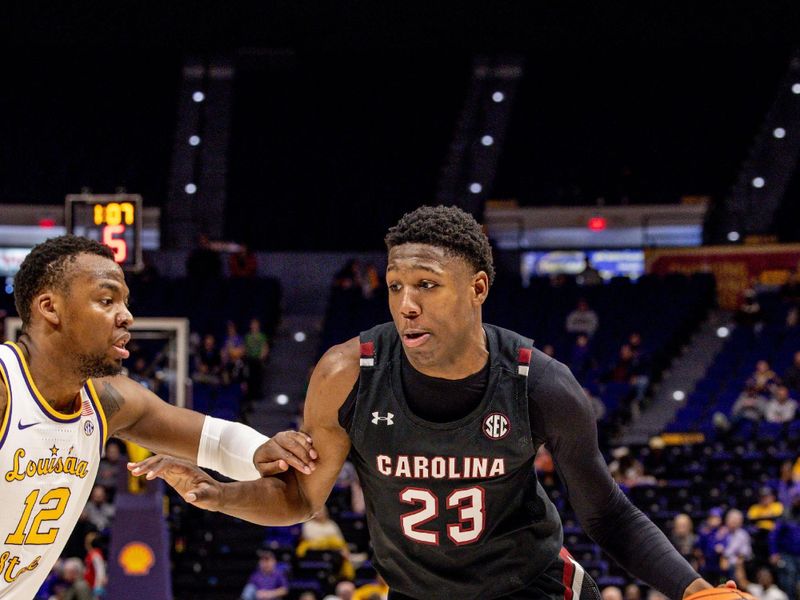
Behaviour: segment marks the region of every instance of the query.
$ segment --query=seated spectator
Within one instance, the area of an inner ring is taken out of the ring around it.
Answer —
[[[122,446],[118,439],[110,439],[106,445],[104,457],[100,461],[97,476],[95,483],[102,486],[106,489],[109,501],[113,501],[117,488],[127,480],[126,458],[122,453]]]
[[[730,509],[726,515],[724,526],[719,530],[716,550],[720,557],[720,568],[731,579],[737,561],[741,559],[746,561],[752,558],[751,535],[743,528],[744,518],[742,512],[737,509]]]
[[[776,525],[769,537],[770,561],[777,569],[778,582],[781,589],[785,590],[790,599],[795,600],[800,597],[800,483],[796,483],[789,491],[789,504],[785,506],[783,515],[776,521]]]
[[[246,349],[243,337],[238,334],[235,323],[229,320],[226,324],[226,336],[220,352],[223,369],[223,383],[241,383],[244,379],[244,373]]]
[[[601,421],[605,417],[606,413],[606,407],[602,400],[593,394],[588,388],[584,387],[583,390],[592,405],[594,412],[596,421]]]
[[[734,403],[731,410],[732,422],[734,425],[743,420],[748,420],[756,422],[760,422],[763,418],[767,400],[758,390],[754,381],[748,381],[745,388]]]
[[[755,529],[751,531],[754,554],[758,556],[768,556],[768,537],[770,532],[774,529],[776,520],[783,514],[783,504],[777,501],[775,494],[772,488],[766,486],[759,489],[759,501],[749,507],[747,514],[747,518]]]
[[[682,513],[675,517],[669,537],[673,545],[684,558],[691,563],[694,559],[694,549],[698,539],[693,529],[693,523],[689,515]]]
[[[84,569],[83,564],[79,558],[74,557],[64,560],[61,576],[61,581],[53,586],[56,591],[55,597],[59,600],[94,600],[94,596],[90,587],[84,578]]]
[[[698,537],[696,547],[696,551],[700,564],[700,572],[710,583],[715,584],[719,582],[721,576],[720,563],[720,556],[717,552],[716,547],[721,536],[720,531],[722,523],[722,517],[723,513],[722,509],[715,507],[710,510],[705,520],[698,530]]]
[[[634,356],[632,350],[628,344],[623,344],[620,348],[616,363],[612,366],[606,377],[608,381],[623,383],[629,383],[634,374]]]
[[[354,583],[350,581],[340,581],[336,586],[333,595],[324,596],[323,600],[352,600],[356,588]]]
[[[772,397],[767,403],[765,407],[765,420],[774,423],[788,423],[794,419],[797,411],[798,404],[796,400],[790,398],[788,388],[783,385],[776,386]]]
[[[311,520],[302,523],[301,538],[296,550],[297,557],[302,558],[310,550],[334,550],[339,552],[343,558],[341,569],[339,574],[342,579],[353,580],[355,576],[355,572],[350,560],[350,552],[340,528],[329,516],[326,506],[313,516]]]
[[[641,589],[636,583],[631,583],[624,587],[624,592],[623,596],[624,600],[642,600],[642,594]]]
[[[106,561],[103,550],[105,544],[103,538],[96,532],[90,532],[86,537],[85,546],[87,553],[84,560],[85,566],[85,571],[84,578],[92,590],[95,597],[100,598],[105,594],[105,588],[107,584],[107,574]]]
[[[793,363],[785,370],[783,377],[783,384],[789,388],[791,392],[800,393],[800,351],[794,353],[793,358]]]
[[[771,368],[767,360],[761,360],[757,361],[755,370],[751,376],[750,379],[758,392],[764,394],[770,394],[772,390],[772,387],[778,383],[778,378],[776,373]]]
[[[259,563],[257,569],[251,574],[240,596],[240,600],[263,600],[286,597],[289,593],[289,585],[286,576],[277,566],[277,562],[274,553],[268,550],[258,550]]]
[[[349,460],[346,460],[340,472],[334,485],[334,489],[346,491],[349,498],[349,505],[341,508],[356,514],[365,514],[365,501],[363,491],[354,466]]]
[[[143,356],[139,356],[135,359],[134,363],[129,372],[129,377],[147,389],[155,391],[156,386],[151,374],[151,370],[148,368],[147,361]]]
[[[602,589],[601,594],[602,600],[623,600],[622,592],[619,587],[615,586],[607,586]]]
[[[370,583],[363,585],[356,589],[352,597],[352,600],[387,600],[389,592],[389,588],[384,579],[378,574],[374,583]]]
[[[98,531],[102,532],[106,530],[110,527],[114,517],[115,511],[114,507],[107,500],[107,496],[106,489],[101,485],[95,485],[91,492],[89,500],[85,508],[86,515],[89,522],[96,527]]]
[[[199,348],[195,357],[193,379],[199,383],[204,383],[212,385],[217,385],[221,382],[222,366],[222,361],[220,353],[216,345],[216,338],[211,334],[206,334],[203,338],[201,347]]]
[[[551,344],[544,344],[541,349],[544,354],[552,358],[555,358],[555,347]]]
[[[592,266],[587,256],[584,259],[584,269],[576,276],[576,281],[579,286],[589,287],[599,285],[603,283],[603,280],[598,270]]]
[[[614,480],[621,486],[625,488],[630,489],[639,485],[653,485],[657,482],[655,478],[646,474],[642,462],[632,454],[628,448],[623,446],[612,451],[612,455],[614,459],[609,465],[609,469]]]
[[[763,325],[763,318],[762,309],[758,300],[757,293],[753,284],[742,292],[738,306],[734,314],[734,320],[741,326],[751,328],[758,334]]]
[[[576,309],[569,313],[566,319],[565,327],[567,332],[574,335],[584,334],[590,339],[599,327],[599,318],[596,312],[590,308],[588,302],[584,299],[579,299]]]
[[[791,502],[789,494],[795,483],[800,483],[800,457],[796,462],[789,460],[784,460],[780,467],[779,476],[776,484],[777,496],[778,501],[785,507],[789,506]]]
[[[578,380],[582,382],[586,382],[587,375],[596,367],[596,362],[592,356],[589,344],[589,337],[585,334],[579,334],[576,338],[570,353],[570,357],[568,366]]]
[[[747,592],[754,596],[758,600],[788,600],[787,594],[776,586],[773,572],[767,567],[761,567],[756,570],[756,583],[751,583],[747,577],[743,560],[737,562],[734,579],[738,588]]]
[[[269,355],[270,348],[266,334],[261,331],[261,324],[259,319],[254,318],[250,320],[249,331],[246,335],[244,340],[245,344],[247,373],[247,394],[249,399],[253,400],[261,398],[263,394],[263,377],[265,364]]]

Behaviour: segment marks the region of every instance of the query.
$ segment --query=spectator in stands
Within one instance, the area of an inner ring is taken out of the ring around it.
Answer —
[[[584,257],[584,269],[576,276],[576,281],[579,286],[589,287],[603,284],[603,280],[598,270],[593,266],[591,264],[588,257]]]
[[[768,540],[769,534],[775,527],[776,520],[782,515],[784,508],[782,503],[777,501],[775,494],[772,488],[766,486],[759,489],[759,501],[748,508],[747,517],[753,527],[752,536],[752,543],[755,556],[764,556],[768,555]]]
[[[601,596],[602,600],[623,600],[623,596],[622,592],[619,587],[613,585],[604,587],[601,592]]]
[[[640,460],[631,453],[628,447],[622,446],[612,451],[612,455],[614,459],[609,465],[609,469],[613,478],[624,489],[630,489],[639,485],[653,485],[657,482],[654,477],[645,474],[644,466]]]
[[[312,591],[304,591],[298,596],[297,600],[317,600],[317,594]]]
[[[649,589],[647,597],[647,600],[669,600],[666,596],[657,590],[653,589]]]
[[[341,581],[336,585],[334,594],[326,596],[323,600],[352,600],[356,588],[354,583],[350,581]]]
[[[246,350],[243,337],[238,334],[235,323],[229,320],[226,324],[226,336],[221,351],[221,355],[223,367],[223,382],[228,383],[244,383],[245,361]]]
[[[113,520],[115,512],[114,506],[107,501],[107,493],[105,488],[101,485],[95,485],[91,492],[89,500],[85,508],[88,520],[96,527],[98,531],[103,532],[109,528]]]
[[[56,595],[57,600],[95,600],[91,588],[84,578],[84,567],[82,561],[78,558],[72,557],[65,560],[63,564],[62,579],[62,584],[61,589]]]
[[[245,244],[240,244],[238,250],[229,255],[228,260],[229,273],[232,278],[253,278],[257,275],[258,265],[256,254]]]
[[[731,426],[735,428],[737,424],[744,420],[759,422],[763,419],[767,400],[758,390],[754,380],[749,380],[746,384],[745,388],[734,403],[731,410]]]
[[[673,545],[684,558],[696,568],[695,547],[697,543],[698,536],[694,533],[694,528],[693,523],[689,515],[682,513],[676,516],[672,524],[672,529],[669,538]]]
[[[147,361],[144,356],[138,356],[135,361],[129,372],[129,377],[151,391],[155,391],[156,386],[148,368]]]
[[[791,392],[800,393],[800,351],[794,353],[792,364],[785,371],[782,379],[784,384],[789,388]]]
[[[107,576],[106,561],[103,550],[104,544],[103,538],[96,532],[91,532],[86,536],[85,547],[87,552],[84,560],[85,568],[84,578],[92,590],[95,597],[100,598],[104,595],[107,582]]]
[[[585,383],[590,372],[596,368],[596,362],[592,356],[589,344],[589,337],[585,334],[579,334],[576,338],[571,351],[568,365],[579,382]]]
[[[266,600],[274,598],[282,598],[289,595],[289,585],[285,574],[278,568],[276,558],[272,551],[263,549],[258,551],[259,560],[257,569],[251,574],[240,596],[240,600]]]
[[[720,568],[731,579],[736,564],[739,559],[748,560],[752,558],[751,535],[743,528],[744,516],[739,509],[730,509],[726,514],[724,526],[718,532],[718,542],[715,550],[721,555],[720,562]]]
[[[349,460],[345,460],[333,489],[339,492],[344,492],[349,504],[340,508],[354,513],[363,515],[366,510],[365,501],[363,491],[354,466]]]
[[[384,579],[378,574],[374,583],[370,583],[363,585],[356,589],[352,597],[352,600],[387,600],[389,591],[389,588]]]
[[[595,420],[600,421],[605,417],[606,413],[606,407],[602,400],[592,393],[589,388],[584,387],[583,390],[593,407],[595,414]]]
[[[744,561],[738,560],[736,566],[734,579],[738,588],[747,592],[754,596],[758,600],[788,600],[787,594],[776,585],[774,576],[770,568],[766,567],[761,567],[756,570],[756,583],[750,582],[747,577]]]
[[[297,557],[302,558],[310,550],[327,550],[338,551],[342,557],[342,566],[339,574],[341,578],[353,581],[355,574],[350,558],[349,549],[340,528],[329,516],[327,506],[313,516],[311,520],[302,523],[301,538],[296,550]]]
[[[576,309],[569,313],[566,320],[565,326],[568,333],[574,335],[585,334],[588,338],[592,337],[599,327],[599,318],[596,312],[590,308],[588,302],[582,298],[578,301]]]
[[[220,352],[216,345],[216,340],[213,334],[206,334],[203,338],[202,345],[199,349],[195,357],[195,361],[193,379],[198,382],[213,385],[219,385],[222,371],[222,361]]]
[[[251,401],[262,397],[263,393],[263,384],[264,366],[269,355],[270,348],[267,337],[261,330],[261,324],[259,319],[253,318],[250,322],[249,331],[245,337],[245,347],[247,371],[247,396]]]
[[[774,390],[772,398],[767,403],[765,409],[765,421],[773,423],[788,423],[794,419],[796,415],[798,404],[796,400],[790,398],[788,388],[783,385],[777,385]]]
[[[751,376],[751,378],[756,389],[759,393],[766,394],[770,394],[773,386],[778,383],[778,376],[771,368],[768,361],[764,359],[757,361],[755,370]]]
[[[623,344],[620,348],[617,360],[610,370],[607,375],[607,380],[619,383],[629,383],[634,375],[634,354],[629,344]]]
[[[109,501],[113,500],[118,486],[123,482],[127,480],[126,457],[122,454],[122,445],[117,439],[110,439],[106,445],[104,457],[100,460],[96,482],[97,484],[102,486],[106,489]]]
[[[628,344],[633,355],[631,384],[633,385],[636,391],[636,401],[639,405],[643,399],[650,382],[650,358],[643,346],[641,334],[635,331],[629,335]]]
[[[763,316],[762,311],[753,282],[750,286],[743,291],[740,297],[740,301],[734,316],[735,321],[741,326],[745,327],[752,328],[755,333],[759,333],[763,325]]]
[[[631,583],[625,586],[623,596],[624,600],[642,600],[642,594],[641,589],[636,583]]]
[[[781,465],[779,473],[779,478],[776,485],[777,494],[777,498],[785,508],[791,505],[790,492],[795,483],[800,483],[800,457],[796,462],[791,460],[785,460]]]
[[[777,520],[776,525],[769,538],[770,562],[777,567],[779,585],[788,595],[791,600],[798,600],[800,596],[800,547],[800,483],[796,483],[789,491],[790,504],[785,507],[783,515]]]
[[[700,573],[712,584],[719,582],[721,576],[720,563],[720,557],[716,549],[716,547],[721,536],[720,533],[723,511],[719,508],[715,507],[710,509],[705,521],[700,527],[698,531],[697,548],[697,554],[700,561],[701,570]]]
[[[542,347],[542,352],[546,355],[552,358],[555,358],[555,347],[551,344],[544,344]]]

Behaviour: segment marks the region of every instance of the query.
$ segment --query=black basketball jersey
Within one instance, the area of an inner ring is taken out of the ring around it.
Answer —
[[[365,492],[368,526],[375,553],[375,565],[393,590],[414,598],[457,600],[497,598],[521,588],[534,579],[558,556],[564,534],[555,508],[539,484],[532,466],[537,448],[531,436],[526,381],[533,342],[510,331],[484,324],[488,342],[490,367],[486,392],[479,406],[464,418],[448,423],[432,423],[413,415],[405,400],[401,379],[402,344],[393,323],[386,323],[361,334],[361,370],[349,433],[352,443],[352,457]]]

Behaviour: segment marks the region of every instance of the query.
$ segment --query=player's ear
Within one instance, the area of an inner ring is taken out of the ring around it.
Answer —
[[[474,300],[477,304],[482,305],[488,296],[489,286],[489,281],[487,273],[481,270],[476,273],[473,277],[472,288],[474,296]]]
[[[33,304],[33,310],[39,314],[49,323],[54,326],[60,325],[60,317],[59,313],[60,305],[53,292],[47,291],[35,297]]]

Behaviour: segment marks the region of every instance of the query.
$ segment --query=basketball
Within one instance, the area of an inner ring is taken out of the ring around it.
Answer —
[[[754,596],[741,590],[724,587],[716,587],[697,592],[687,597],[686,600],[757,600]]]

